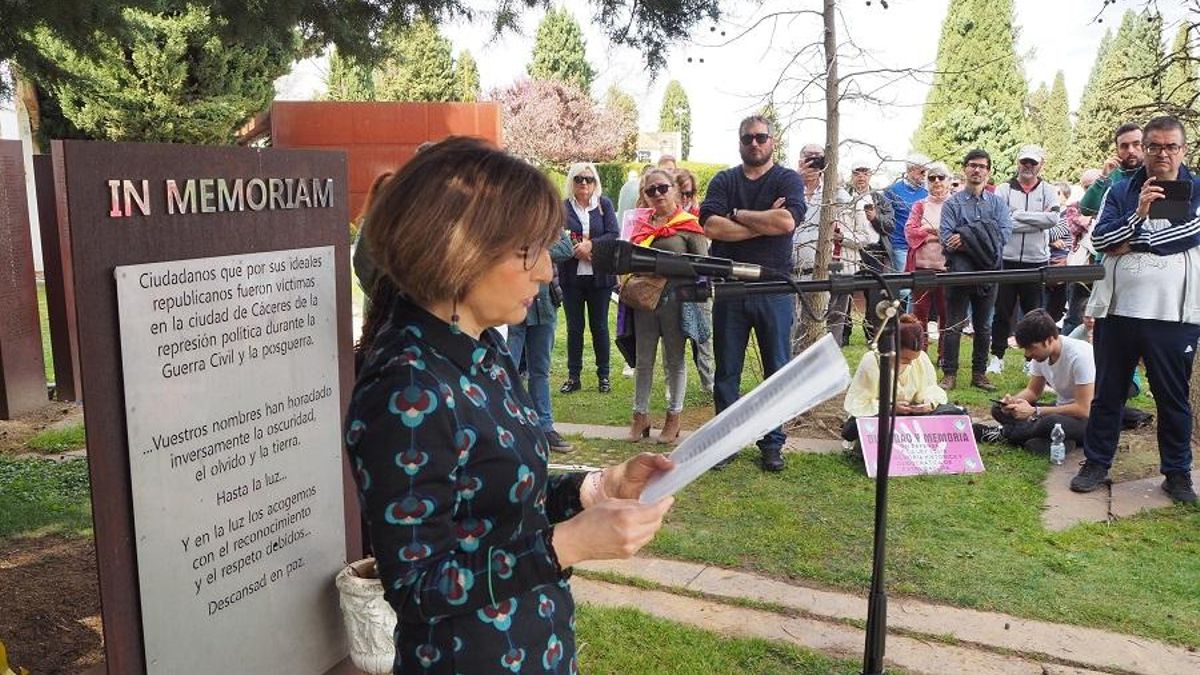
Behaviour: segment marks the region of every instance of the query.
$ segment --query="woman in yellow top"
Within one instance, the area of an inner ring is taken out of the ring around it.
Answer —
[[[919,320],[910,313],[899,317],[899,376],[896,391],[895,413],[899,415],[964,414],[964,409],[949,404],[946,392],[938,386],[936,371],[926,352],[922,349],[923,329]],[[849,416],[842,430],[843,440],[858,441],[857,418],[878,415],[879,366],[877,353],[868,350],[861,360],[845,396],[844,407]]]

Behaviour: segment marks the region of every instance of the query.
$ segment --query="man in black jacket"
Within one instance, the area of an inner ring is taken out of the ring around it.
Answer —
[[[1009,207],[986,189],[991,170],[990,155],[981,149],[973,149],[965,156],[963,164],[967,184],[965,189],[952,195],[943,206],[940,225],[940,238],[945,250],[949,269],[956,272],[1000,269],[1002,251],[1011,234],[1012,226]],[[990,338],[990,315],[995,303],[997,289],[994,284],[970,287],[950,287],[946,291],[948,323],[943,354],[943,378],[940,385],[945,390],[955,389],[962,331],[969,307],[974,330],[971,385],[992,392],[996,389],[985,374]]]
[[[853,209],[853,216],[849,218],[853,233],[841,233],[843,273],[861,273],[865,269],[880,272],[888,270],[893,258],[891,236],[896,226],[894,210],[891,202],[882,191],[870,189],[870,182],[875,168],[872,163],[860,158],[851,161],[851,205]],[[865,291],[865,320],[864,331],[869,342],[878,329],[879,319],[875,309],[880,297],[878,289]],[[852,324],[846,321],[842,344],[848,343],[852,330]]]

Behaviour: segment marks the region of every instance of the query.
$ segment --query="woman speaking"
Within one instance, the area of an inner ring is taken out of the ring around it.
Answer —
[[[583,560],[630,557],[655,535],[672,500],[642,506],[636,499],[651,476],[672,466],[664,456],[643,454],[601,472],[547,475],[547,439],[496,326],[519,323],[553,270],[548,248],[561,236],[564,212],[552,185],[534,168],[480,140],[454,136],[416,156],[384,186],[367,216],[367,235],[382,272],[359,348],[366,355],[347,415],[346,440],[386,597],[397,613],[395,673],[508,673],[537,670],[576,672],[574,606],[567,580],[572,565]]]

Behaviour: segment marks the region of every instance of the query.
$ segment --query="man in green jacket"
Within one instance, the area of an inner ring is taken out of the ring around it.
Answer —
[[[1144,151],[1142,147],[1142,130],[1136,123],[1124,123],[1115,132],[1116,155],[1106,160],[1103,169],[1103,176],[1092,183],[1079,202],[1079,212],[1085,216],[1096,216],[1104,202],[1104,196],[1111,187],[1133,175],[1144,164]]]

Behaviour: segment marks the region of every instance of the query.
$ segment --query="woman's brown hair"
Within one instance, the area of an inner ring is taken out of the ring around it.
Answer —
[[[365,236],[376,263],[387,278],[376,285],[360,348],[368,346],[382,321],[389,313],[397,292],[420,305],[461,298],[486,271],[524,246],[539,248],[556,242],[563,226],[563,208],[555,189],[546,177],[530,165],[483,140],[470,137],[450,137],[416,156],[384,183],[366,215]]]
[[[898,326],[898,334],[901,349],[905,349],[913,351],[922,351],[924,347],[924,330],[918,317],[911,314],[903,314],[899,317]]]

